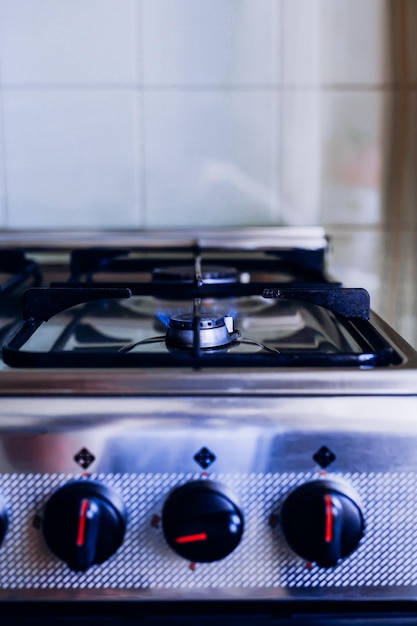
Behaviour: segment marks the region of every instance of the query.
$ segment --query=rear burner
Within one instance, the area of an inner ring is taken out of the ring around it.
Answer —
[[[160,268],[155,268],[152,272],[153,281],[159,282],[192,283],[197,279],[195,267],[191,266],[176,266]],[[201,269],[201,276],[197,276],[206,284],[224,284],[237,283],[239,279],[238,270],[232,267],[220,266],[206,266]]]
[[[168,325],[165,339],[167,346],[172,348],[189,349],[194,347],[197,339],[198,344],[201,349],[211,349],[228,345],[240,338],[240,331],[233,331],[233,320],[231,316],[219,317],[214,317],[206,315],[196,316],[191,313],[171,316]]]

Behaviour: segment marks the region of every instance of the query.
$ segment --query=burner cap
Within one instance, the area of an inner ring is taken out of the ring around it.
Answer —
[[[195,280],[195,267],[191,266],[173,266],[165,268],[155,268],[152,273],[153,280],[159,282],[175,282],[190,283]],[[215,284],[234,283],[238,282],[238,273],[237,268],[221,266],[204,266],[201,271],[202,279],[205,284]]]
[[[238,339],[241,333],[232,330],[232,318],[228,316],[224,317],[214,317],[207,315],[202,315],[198,321],[198,330],[200,345],[201,349],[215,348],[227,345]],[[169,321],[166,336],[166,343],[169,347],[185,349],[191,349],[194,345],[194,325],[195,319],[192,313],[172,316]]]

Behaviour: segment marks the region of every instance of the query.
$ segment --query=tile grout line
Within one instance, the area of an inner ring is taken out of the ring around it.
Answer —
[[[283,154],[284,142],[283,138],[284,118],[284,114],[283,97],[279,98],[279,89],[275,91],[275,102],[276,112],[275,117],[277,125],[275,128],[276,146],[274,160],[276,165],[275,172],[276,181],[274,185],[275,189],[275,206],[273,211],[274,223],[283,223],[283,192],[284,188],[283,181],[283,175],[284,171],[283,162]],[[285,0],[278,0],[276,21],[277,21],[279,56],[279,66],[278,70],[279,76],[279,82],[282,86],[284,74],[284,38],[283,33],[284,29],[283,24],[285,11],[284,10],[284,4]]]
[[[148,221],[147,210],[147,191],[146,168],[146,133],[145,124],[146,120],[145,113],[145,90],[136,88],[137,99],[135,97],[136,109],[134,118],[135,122],[135,130],[136,166],[137,170],[135,174],[136,188],[136,200],[137,204],[136,213],[136,218],[138,223],[138,227],[145,227]],[[134,5],[135,17],[135,50],[136,54],[135,69],[135,76],[143,82],[144,66],[144,50],[142,40],[142,23],[143,17],[142,0],[136,0]]]
[[[319,153],[319,158],[320,160],[318,176],[318,195],[317,199],[318,203],[317,212],[317,223],[323,223],[324,191],[324,153],[323,142],[324,138],[323,125],[323,90],[320,90],[318,97],[320,101],[317,103],[318,111],[317,115],[318,119]],[[317,70],[318,78],[320,78],[322,69],[322,40],[320,26],[322,22],[321,17],[322,6],[319,4],[316,14],[317,18],[316,27],[316,33],[317,39],[316,43],[317,47]]]
[[[0,68],[0,136],[1,138],[0,155],[3,161],[0,173],[1,180],[3,184],[4,196],[3,201],[0,196],[0,220],[4,228],[9,228],[9,217],[8,194],[7,166],[6,163],[6,139],[5,116],[2,80],[1,65]]]
[[[303,92],[308,91],[322,93],[343,93],[347,92],[368,93],[378,93],[382,92],[395,93],[405,88],[397,83],[385,83],[375,84],[369,83],[359,84],[355,83],[335,84],[315,83],[293,84],[289,83],[285,84],[279,81],[275,83],[227,83],[204,83],[197,85],[186,83],[177,83],[165,84],[151,83],[147,84],[140,81],[128,83],[103,83],[97,84],[87,83],[23,83],[19,84],[3,83],[2,88],[4,92],[35,91],[119,91],[137,90],[145,92],[223,92],[267,91],[288,92]],[[408,91],[413,92],[417,91],[417,83],[411,82],[405,85]]]

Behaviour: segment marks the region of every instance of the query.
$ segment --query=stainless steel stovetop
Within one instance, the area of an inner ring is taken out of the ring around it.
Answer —
[[[417,599],[417,570],[414,557],[417,547],[417,353],[369,309],[366,291],[345,289],[325,274],[326,240],[321,229],[281,229],[197,232],[119,233],[103,236],[9,234],[0,239],[6,284],[0,311],[3,358],[0,371],[0,531],[1,543],[0,600],[226,601],[313,602],[413,601]],[[11,284],[6,269],[9,251],[23,277],[23,286]]]

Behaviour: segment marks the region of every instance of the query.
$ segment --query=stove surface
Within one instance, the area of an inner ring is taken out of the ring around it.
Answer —
[[[325,264],[327,242],[322,229],[257,229],[235,232],[118,233],[98,239],[62,234],[49,241],[45,234],[0,238],[7,269],[14,258],[16,271],[4,275],[5,288],[0,293],[0,338],[4,353],[0,369],[0,553],[0,599],[10,601],[43,601],[244,602],[295,603],[413,601],[417,599],[415,482],[417,477],[417,353],[371,311],[368,294],[362,289],[347,289],[327,275]]]
[[[23,255],[22,266],[36,267],[32,288],[3,296],[0,318],[3,349],[0,383],[0,392],[51,393],[70,387],[77,393],[195,393],[196,379],[201,393],[266,393],[287,391],[293,393],[335,392],[339,384],[345,390],[378,393],[381,389],[400,394],[414,389],[417,354],[371,311],[368,294],[362,289],[346,289],[326,274],[326,241],[322,229],[277,229],[233,231],[192,235],[186,232],[129,234],[87,246],[83,239],[73,240],[69,235],[56,238],[55,243],[28,239],[23,248],[20,239],[8,238],[5,253]]]

